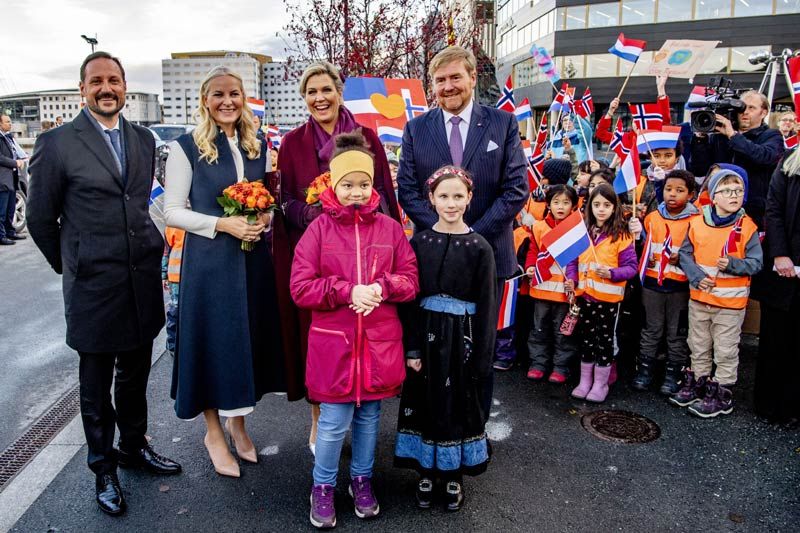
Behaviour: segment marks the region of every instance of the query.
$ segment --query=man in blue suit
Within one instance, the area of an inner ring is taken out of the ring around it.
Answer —
[[[429,72],[432,85],[439,107],[411,120],[404,129],[400,166],[397,178],[400,204],[419,230],[431,228],[439,218],[429,204],[426,181],[434,171],[445,165],[458,165],[470,172],[474,181],[473,199],[464,220],[488,241],[494,249],[499,289],[505,280],[518,272],[518,267],[513,242],[513,221],[524,205],[529,195],[525,157],[521,145],[518,126],[513,114],[476,103],[473,98],[476,81],[476,60],[471,51],[453,45],[438,53],[431,62]],[[498,345],[511,343],[508,337],[511,331],[498,333]]]

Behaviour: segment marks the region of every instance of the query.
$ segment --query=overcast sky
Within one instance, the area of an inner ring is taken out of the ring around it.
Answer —
[[[225,49],[266,54],[280,60],[284,55],[284,42],[276,35],[285,22],[283,0],[0,0],[4,17],[0,20],[0,33],[3,44],[0,48],[0,94],[77,87],[80,63],[91,49],[79,35],[98,36],[99,48],[120,57],[126,71],[128,90],[161,93],[161,60],[168,58],[172,52]]]

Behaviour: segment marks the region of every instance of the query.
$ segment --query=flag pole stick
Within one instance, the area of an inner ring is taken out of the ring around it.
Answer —
[[[635,67],[638,61],[632,64],[620,90],[617,97],[619,99],[622,95],[630,78]]]
[[[613,135],[615,135],[618,124],[619,124],[620,119],[618,116],[616,123],[613,124],[612,133],[612,143],[613,141]],[[611,153],[610,144],[609,142],[609,146],[605,154],[605,159],[609,160],[610,151]]]
[[[584,130],[582,126],[582,121],[580,116],[576,114],[576,121],[578,122],[580,133],[581,131],[581,136],[585,144],[587,152],[587,156],[589,156],[589,159],[593,159],[593,151],[592,147],[587,140]]]

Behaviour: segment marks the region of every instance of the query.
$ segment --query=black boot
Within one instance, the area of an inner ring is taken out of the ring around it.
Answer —
[[[652,359],[646,359],[640,355],[637,366],[637,373],[631,383],[631,388],[641,391],[648,390],[652,383],[653,379],[653,364]]]
[[[682,366],[674,363],[668,363],[666,366],[666,371],[664,380],[659,390],[661,394],[669,396],[673,395],[681,388],[683,376]]]

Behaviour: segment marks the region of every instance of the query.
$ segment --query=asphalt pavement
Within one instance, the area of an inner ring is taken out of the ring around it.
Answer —
[[[635,393],[618,383],[602,407],[569,398],[570,387],[528,382],[521,368],[496,376],[495,399],[488,430],[493,440],[494,456],[486,474],[465,480],[467,502],[461,512],[450,514],[438,507],[419,512],[413,504],[414,472],[392,468],[391,460],[398,399],[385,400],[373,483],[381,505],[381,516],[367,523],[356,518],[346,492],[348,451],[345,447],[336,499],[339,529],[345,531],[623,531],[797,531],[800,518],[800,432],[759,422],[751,410],[755,345],[752,339],[743,346],[739,401],[732,415],[718,420],[700,420],[669,404],[655,393]],[[153,368],[150,384],[150,432],[156,450],[183,463],[184,474],[172,477],[159,477],[135,471],[120,471],[129,509],[123,517],[113,518],[100,513],[94,502],[94,480],[85,465],[86,449],[80,450],[16,524],[13,531],[103,531],[126,532],[159,531],[310,531],[308,499],[313,459],[306,446],[310,407],[304,402],[289,403],[280,395],[267,395],[248,419],[251,434],[261,452],[259,465],[244,464],[242,479],[221,478],[214,472],[202,444],[204,422],[177,420],[168,395],[172,359],[164,355]],[[582,428],[581,416],[597,409],[626,409],[650,418],[660,426],[662,436],[649,444],[615,444],[597,439]]]
[[[78,381],[78,355],[65,345],[65,323],[60,274],[54,273],[30,238],[11,246],[0,246],[0,370],[0,411],[3,415],[3,421],[0,425],[0,450],[4,449],[23,433],[25,429]]]

